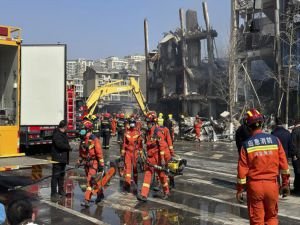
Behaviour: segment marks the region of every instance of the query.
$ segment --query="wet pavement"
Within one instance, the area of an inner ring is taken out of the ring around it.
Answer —
[[[79,185],[85,183],[83,169],[69,170],[66,177],[65,188],[68,195],[56,201],[50,200],[50,177],[36,184],[23,188],[21,195],[25,195],[33,201],[39,224],[114,224],[121,225],[149,224],[153,225],[186,224],[214,225],[225,224],[248,224],[246,204],[237,204],[235,198],[235,189],[237,158],[237,152],[234,143],[199,143],[180,141],[175,143],[175,152],[187,160],[189,165],[184,171],[184,175],[175,177],[176,188],[171,191],[171,196],[166,200],[157,197],[155,192],[151,193],[147,203],[138,202],[134,194],[137,190],[136,185],[132,185],[131,193],[125,194],[121,192],[122,181],[118,175],[114,177],[104,191],[105,198],[99,204],[92,203],[88,209],[80,206],[84,194]],[[279,205],[280,213],[280,224],[300,224],[299,212],[300,206],[299,197],[291,196],[285,199],[280,199]],[[110,159],[114,161],[118,156],[119,148],[114,137],[111,142]],[[72,143],[73,149],[70,158],[70,168],[76,163],[78,154],[76,143]],[[13,183],[22,180],[19,175],[31,177],[30,169],[11,173],[16,176]],[[18,192],[13,190],[7,193],[2,192],[0,200],[11,199]],[[51,174],[51,166],[44,166],[43,175],[44,179]],[[139,178],[138,189],[142,186],[142,173]],[[27,184],[29,180],[24,180],[22,184]]]

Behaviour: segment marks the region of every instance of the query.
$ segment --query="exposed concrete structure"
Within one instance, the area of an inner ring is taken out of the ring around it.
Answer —
[[[296,79],[299,75],[297,68],[300,62],[299,44],[293,46],[293,51],[289,52],[290,43],[296,43],[300,36],[299,21],[295,21],[295,17],[300,14],[299,1],[289,0],[232,0],[232,33],[236,36],[230,39],[236,39],[236,43],[231,47],[234,49],[235,59],[232,63],[230,68],[234,68],[231,74],[236,86],[243,85],[245,90],[243,96],[246,98],[236,98],[236,110],[245,105],[249,107],[258,107],[266,113],[282,114],[286,114],[287,109],[291,109],[289,115],[295,115],[297,110],[295,104],[291,104],[289,97],[295,98],[294,94],[286,94],[287,90],[294,89],[298,85]],[[289,67],[290,56],[295,59]],[[237,80],[242,80],[243,76],[246,79],[240,84]],[[250,86],[253,81],[254,87]],[[238,89],[232,86],[233,90]],[[292,75],[288,78],[288,74]]]
[[[176,116],[183,113],[187,115],[194,116],[198,114],[202,116],[210,116],[217,117],[222,111],[226,110],[226,102],[214,86],[216,82],[214,82],[215,78],[225,77],[224,72],[227,71],[226,65],[214,57],[213,42],[218,33],[210,27],[208,19],[207,9],[205,9],[207,23],[205,29],[201,28],[198,23],[196,11],[188,10],[185,15],[183,9],[179,12],[181,24],[181,28],[173,32],[167,33],[158,45],[158,52],[149,52],[149,75],[148,84],[149,92],[148,101],[150,108],[166,113],[164,114],[172,113]],[[201,56],[201,46],[205,43],[208,48],[208,59]]]

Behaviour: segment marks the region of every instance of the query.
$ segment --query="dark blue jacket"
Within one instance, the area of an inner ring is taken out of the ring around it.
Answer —
[[[249,129],[246,125],[242,124],[236,131],[235,136],[236,145],[239,153],[239,155],[242,147],[243,142],[250,138],[251,136],[250,130]]]
[[[290,157],[291,157],[291,135],[289,131],[284,128],[280,126],[278,126],[270,133],[277,137],[280,141],[285,151],[287,158]]]

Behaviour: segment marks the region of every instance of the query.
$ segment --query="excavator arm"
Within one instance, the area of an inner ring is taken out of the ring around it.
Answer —
[[[145,116],[149,110],[148,109],[145,103],[145,99],[141,91],[138,83],[134,78],[130,78],[130,84],[128,85],[122,85],[123,80],[120,80],[110,83],[104,85],[95,89],[90,95],[86,102],[86,105],[88,109],[88,117],[92,116],[96,107],[100,99],[110,94],[119,93],[121,92],[132,91],[142,112],[143,112]]]

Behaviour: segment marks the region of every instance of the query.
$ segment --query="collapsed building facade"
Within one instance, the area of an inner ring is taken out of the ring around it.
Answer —
[[[172,32],[166,33],[159,43],[157,51],[150,52],[148,59],[149,70],[147,90],[147,99],[150,108],[167,114],[172,113],[176,117],[182,114],[189,116],[194,116],[198,114],[205,117],[212,116],[214,118],[222,112],[227,109],[226,103],[226,99],[220,94],[219,89],[215,87],[217,77],[226,77],[223,71],[227,71],[226,64],[222,60],[215,58],[214,49],[214,40],[217,36],[217,31],[212,29],[209,22],[206,5],[203,5],[204,16],[206,23],[206,29],[199,26],[197,18],[197,12],[192,10],[187,10],[184,18],[182,8],[180,11],[180,16],[181,28]],[[206,51],[208,56],[203,57],[202,53]]]
[[[231,71],[230,75],[233,84],[231,88],[232,98],[232,105],[235,110],[243,108],[256,107],[260,108],[264,113],[282,115],[289,115],[292,119],[299,115],[299,86],[300,44],[299,40],[300,34],[300,0],[232,0],[232,28],[231,45],[233,48],[233,53],[230,68]]]

